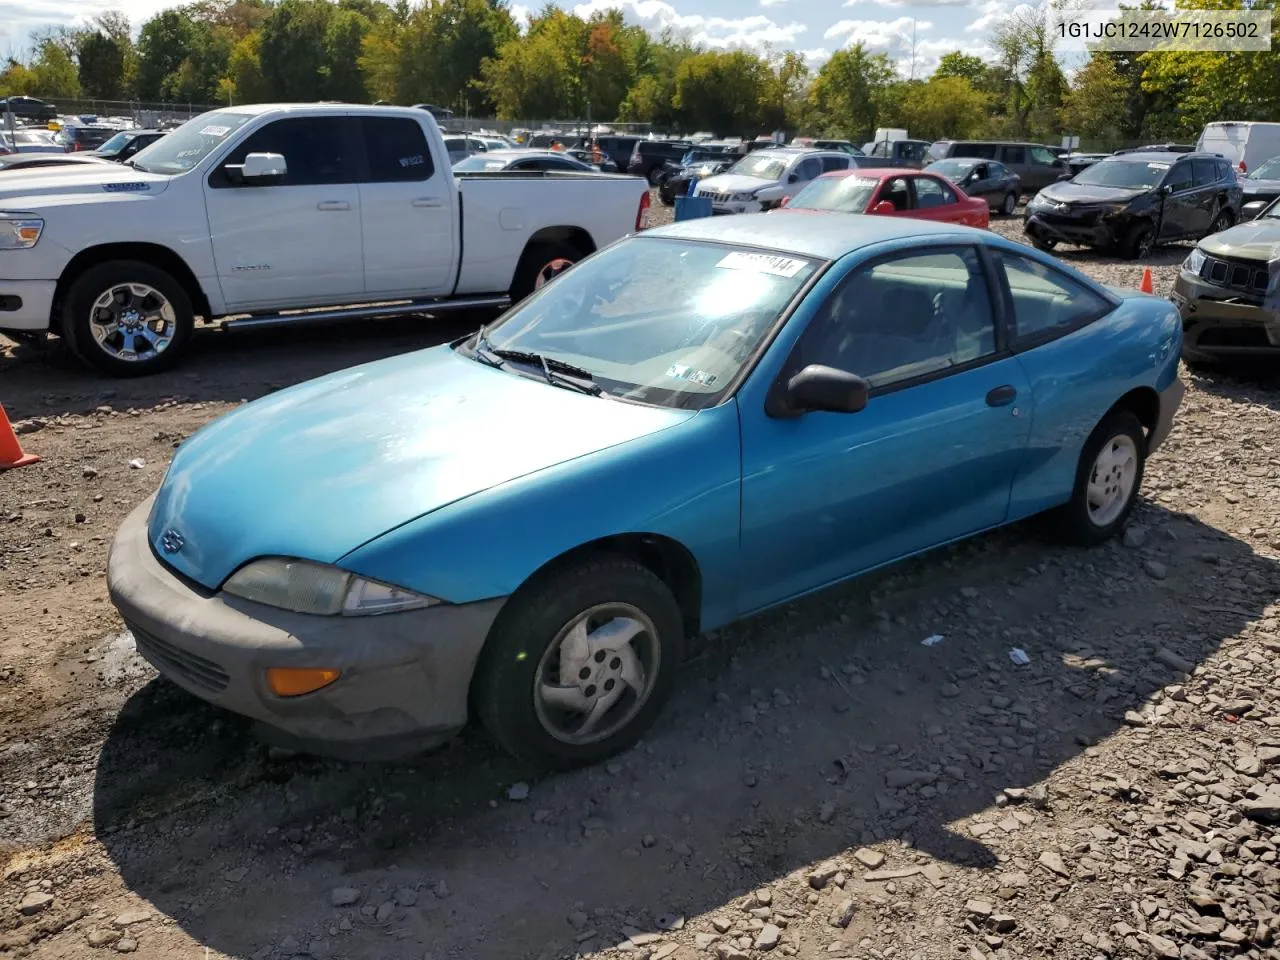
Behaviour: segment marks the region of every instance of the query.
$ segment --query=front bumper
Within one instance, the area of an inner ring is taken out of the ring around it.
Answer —
[[[1239,357],[1275,355],[1280,351],[1280,309],[1267,309],[1262,298],[1253,297],[1207,282],[1195,274],[1182,269],[1175,283],[1172,298],[1183,320],[1184,334],[1183,354],[1190,359],[1206,360]]]
[[[56,280],[0,280],[0,330],[43,331],[50,327],[53,301],[57,284]]]
[[[1148,436],[1147,449],[1148,454],[1155,452],[1166,440],[1172,428],[1174,418],[1186,393],[1186,387],[1180,378],[1175,377],[1171,384],[1159,393],[1159,411],[1156,423]]]
[[[393,759],[420,752],[448,739],[466,723],[468,690],[476,661],[503,599],[371,617],[316,616],[292,613],[194,586],[160,562],[146,537],[152,497],[127,516],[113,543],[108,557],[108,588],[111,599],[134,636],[140,654],[168,679],[208,702],[258,721],[265,739],[291,748],[349,759]],[[270,667],[315,667],[341,670],[340,679],[312,694],[280,698],[266,686],[265,671]]]
[[[1116,241],[1115,231],[1110,224],[1099,217],[1092,219],[1076,219],[1040,213],[1027,213],[1024,224],[1024,231],[1033,238],[1094,247],[1108,247]]]
[[[766,209],[764,204],[758,201],[720,201],[712,198],[713,215],[731,215],[762,212]]]

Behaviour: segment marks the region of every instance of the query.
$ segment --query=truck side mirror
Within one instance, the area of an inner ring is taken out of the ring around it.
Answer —
[[[287,164],[283,155],[272,153],[249,153],[242,164],[228,164],[224,168],[233,182],[256,186],[274,185],[282,181],[287,172]]]

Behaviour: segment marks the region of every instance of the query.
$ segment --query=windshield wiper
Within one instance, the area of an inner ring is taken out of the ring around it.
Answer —
[[[500,360],[526,364],[540,368],[547,383],[595,396],[601,395],[604,389],[595,382],[590,372],[571,363],[530,351],[489,347],[486,337],[477,344],[477,351],[483,351],[492,357]]]

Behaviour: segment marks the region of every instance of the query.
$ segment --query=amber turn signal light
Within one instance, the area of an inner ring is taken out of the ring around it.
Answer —
[[[268,687],[279,697],[295,697],[314,692],[336,681],[340,675],[339,670],[320,668],[270,668],[266,671]]]

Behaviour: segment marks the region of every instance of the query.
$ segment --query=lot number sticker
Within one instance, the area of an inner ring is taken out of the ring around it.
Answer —
[[[741,270],[772,275],[789,279],[795,277],[806,265],[805,261],[787,257],[735,251],[727,255],[715,265],[720,268]]]

